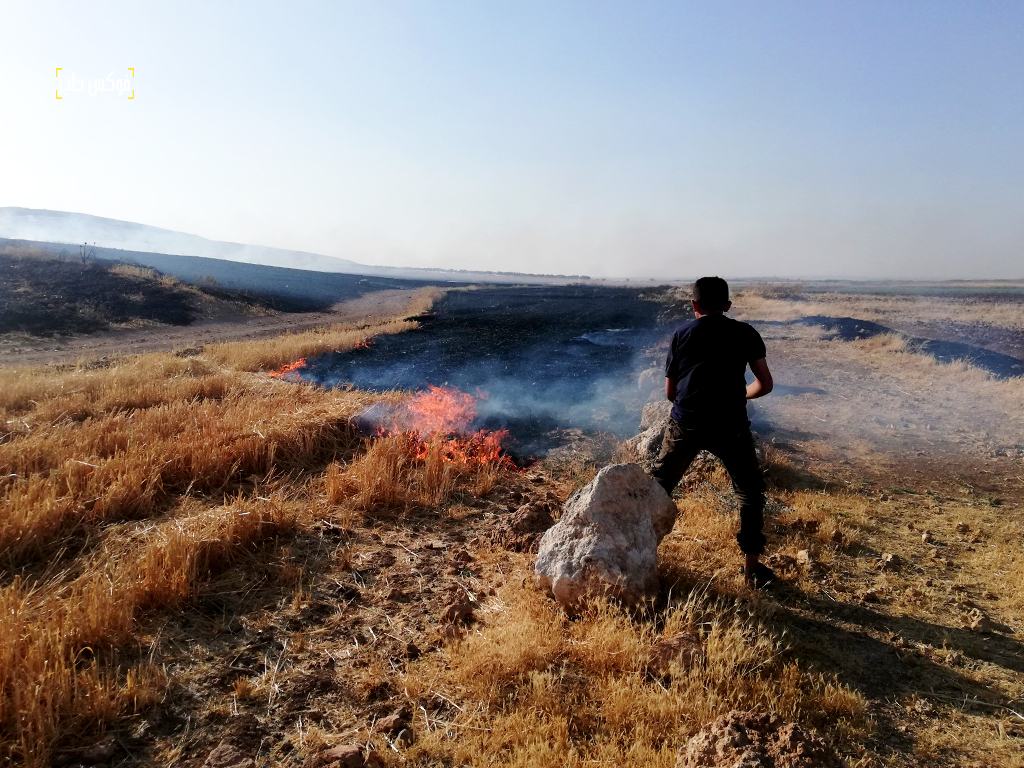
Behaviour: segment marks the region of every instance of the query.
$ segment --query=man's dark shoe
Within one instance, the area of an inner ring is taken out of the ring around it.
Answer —
[[[775,573],[767,566],[759,562],[754,568],[751,573],[747,574],[744,568],[741,569],[745,576],[746,583],[756,589],[766,589],[775,579]]]

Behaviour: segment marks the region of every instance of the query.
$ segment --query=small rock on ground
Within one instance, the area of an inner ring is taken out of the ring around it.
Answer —
[[[393,736],[406,727],[407,719],[399,714],[394,714],[376,721],[373,729],[378,732]]]
[[[978,633],[987,634],[995,631],[995,626],[991,619],[980,609],[975,608],[965,617],[965,622],[970,630]]]
[[[305,763],[303,768],[383,768],[384,764],[383,760],[374,752],[368,752],[364,754],[362,747],[354,744],[347,744],[333,747],[323,750]]]
[[[802,518],[798,518],[791,524],[795,529],[800,530],[808,534],[813,535],[819,531],[820,527],[820,521],[812,519],[806,520]]]
[[[467,599],[462,599],[453,602],[446,606],[441,615],[442,622],[452,624],[456,624],[464,621],[472,616],[473,612],[473,603]]]
[[[393,741],[400,746],[407,748],[411,746],[415,743],[416,737],[415,732],[412,727],[404,727],[394,736]]]
[[[792,556],[780,553],[777,553],[770,556],[767,560],[768,565],[773,569],[785,571],[793,571],[797,566],[797,560]]]
[[[96,765],[110,762],[117,752],[117,742],[111,737],[108,738],[93,746],[85,750],[81,755],[81,762],[87,765]]]
[[[409,722],[410,713],[408,709],[402,709],[394,714],[376,721],[373,727],[374,731],[384,734],[397,745],[407,748],[413,744],[416,738],[415,733]]]
[[[210,753],[204,763],[202,768],[255,768],[255,761],[250,755],[246,754],[228,742],[223,741]]]

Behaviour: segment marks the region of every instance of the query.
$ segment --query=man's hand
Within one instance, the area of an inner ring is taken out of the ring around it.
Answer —
[[[676,379],[666,377],[666,386],[665,388],[666,398],[670,401],[674,402],[676,394]]]
[[[768,394],[773,390],[773,379],[764,357],[750,363],[750,368],[755,378],[754,382],[748,385],[746,389],[746,399],[755,399]]]

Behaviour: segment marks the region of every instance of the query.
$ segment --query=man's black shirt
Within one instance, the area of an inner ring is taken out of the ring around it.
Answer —
[[[747,364],[766,357],[766,348],[760,335],[753,327],[720,314],[710,314],[687,322],[674,333],[666,364],[666,377],[676,379],[676,394],[671,416],[682,428],[733,427],[747,425],[745,371]]]

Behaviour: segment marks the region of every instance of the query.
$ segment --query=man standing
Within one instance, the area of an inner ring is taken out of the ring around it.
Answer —
[[[756,588],[763,588],[775,577],[771,569],[759,562],[766,540],[763,533],[764,483],[756,455],[746,411],[746,401],[772,392],[773,380],[766,362],[766,349],[762,338],[752,326],[724,316],[731,307],[727,282],[719,277],[702,277],[693,285],[692,302],[695,318],[681,326],[674,334],[666,364],[666,397],[674,403],[660,454],[651,475],[670,495],[700,450],[707,450],[723,462],[740,503],[740,529],[736,538],[745,558],[743,571],[748,584]],[[748,364],[755,379],[750,385],[745,384],[745,372]]]

